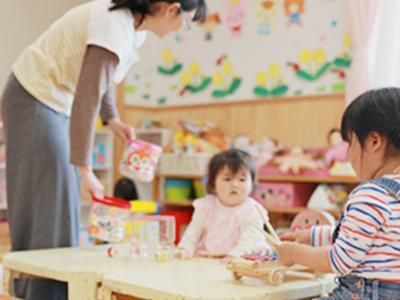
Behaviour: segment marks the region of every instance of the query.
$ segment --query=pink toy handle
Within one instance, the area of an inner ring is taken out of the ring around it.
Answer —
[[[133,145],[136,145],[140,147],[140,148],[144,147],[148,147],[150,149],[155,151],[159,153],[162,153],[162,147],[159,146],[154,144],[137,139],[130,139],[128,142],[127,146],[129,147]]]

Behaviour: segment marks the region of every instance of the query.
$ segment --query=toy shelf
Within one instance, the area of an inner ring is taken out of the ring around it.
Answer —
[[[202,178],[206,176],[204,173],[204,175],[194,174],[188,174],[170,173],[165,173],[160,174],[157,174],[156,177],[162,178],[160,177],[166,178],[183,179],[198,179]]]
[[[259,181],[264,182],[285,182],[308,183],[338,183],[353,184],[357,184],[360,182],[358,178],[350,176],[340,176],[318,177],[303,176],[289,175],[265,175],[258,177]]]
[[[178,207],[192,207],[193,201],[194,200],[182,200],[176,201],[166,200],[162,202],[165,205],[163,206]]]
[[[262,182],[297,182],[302,183],[300,182],[307,183],[338,183],[357,184],[360,182],[358,178],[351,176],[331,176],[325,177],[292,175],[263,175],[259,176],[258,180]],[[206,177],[206,174],[202,175],[194,174],[187,174],[170,173],[166,174],[157,174],[158,177],[168,178],[185,179],[197,179],[201,178]]]

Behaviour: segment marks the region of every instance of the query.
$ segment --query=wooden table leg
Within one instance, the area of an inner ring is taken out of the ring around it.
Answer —
[[[97,295],[99,287],[99,284],[95,276],[91,276],[86,274],[74,274],[74,279],[68,282],[68,296],[69,300],[90,300],[97,299]]]
[[[13,288],[13,274],[11,270],[5,267],[3,271],[3,291],[5,294],[6,295],[11,295],[11,292]]]
[[[100,287],[98,291],[97,298],[99,300],[113,300],[112,297],[112,291],[108,288],[104,287]]]

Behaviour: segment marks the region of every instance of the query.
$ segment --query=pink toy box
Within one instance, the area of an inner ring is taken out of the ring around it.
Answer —
[[[155,169],[160,156],[162,152],[162,148],[160,146],[149,143],[137,139],[129,142],[123,154],[122,160],[120,164],[120,172],[125,176],[134,180],[138,180],[144,182],[149,182],[153,180],[155,173]]]
[[[281,207],[285,207],[289,208],[294,207],[305,207],[310,197],[316,186],[315,184],[311,183],[260,183],[259,187],[256,192],[255,197],[264,207],[268,208]]]

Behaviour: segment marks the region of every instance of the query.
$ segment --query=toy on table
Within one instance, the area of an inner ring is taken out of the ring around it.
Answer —
[[[96,239],[109,242],[120,242],[124,240],[125,236],[125,230],[130,214],[131,204],[124,200],[113,197],[105,196],[102,200],[92,196],[92,201],[90,211],[88,230],[90,236]]]
[[[109,247],[107,250],[107,253],[108,257],[112,258],[117,256],[119,253],[118,249],[117,249],[113,247]]]
[[[148,182],[153,180],[155,173],[155,169],[159,158],[162,152],[162,148],[160,146],[149,143],[137,139],[135,140],[131,140],[124,151],[122,160],[120,164],[120,172],[125,176],[134,180],[140,180],[138,181]]]
[[[154,215],[152,216],[134,216],[132,219],[131,252],[131,256],[134,258],[155,260],[158,261],[164,261],[174,258],[175,220],[173,216],[164,216]]]
[[[309,270],[305,267],[299,266],[286,267],[278,262],[276,254],[257,255],[243,255],[240,259],[236,259],[229,263],[227,267],[232,273],[235,280],[239,280],[244,276],[260,279],[265,281],[271,285],[278,285],[283,283],[286,277],[293,277],[311,279],[315,278],[314,274],[307,272]],[[264,216],[263,221],[268,232],[262,231],[263,234],[269,243],[273,246],[279,245],[281,242],[278,236],[269,221]],[[251,222],[253,226],[254,230],[260,230],[260,228]]]

